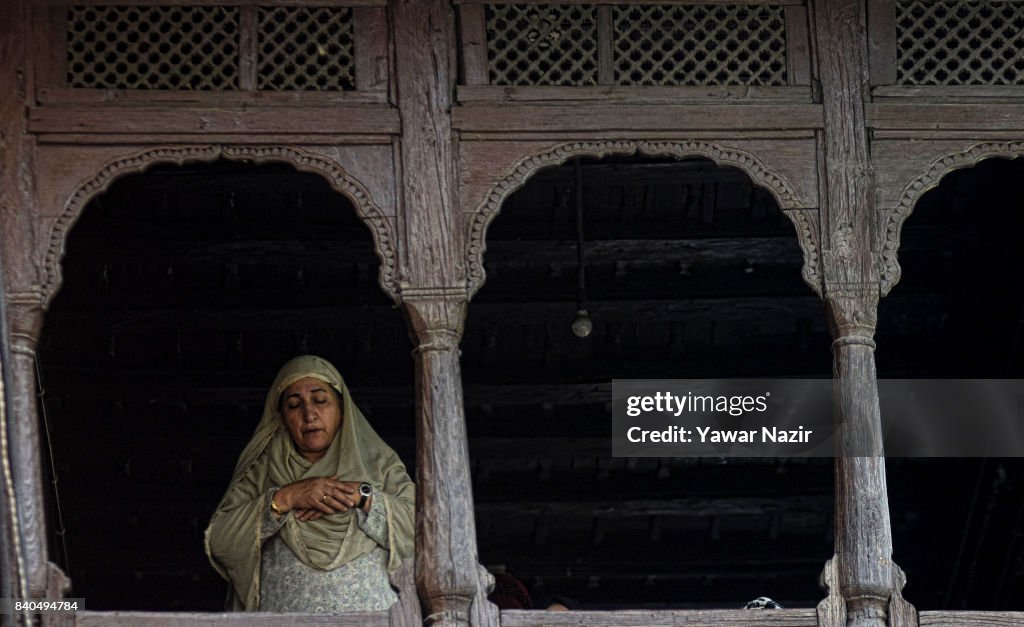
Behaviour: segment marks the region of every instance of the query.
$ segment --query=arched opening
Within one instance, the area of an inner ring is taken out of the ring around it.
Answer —
[[[525,582],[539,606],[554,594],[574,598],[582,609],[738,607],[762,594],[792,606],[811,607],[822,597],[815,582],[831,553],[832,461],[823,459],[614,458],[611,454],[611,379],[619,378],[830,377],[830,341],[820,301],[801,279],[802,256],[792,225],[770,194],[737,168],[719,166],[708,160],[627,156],[573,161],[538,172],[507,199],[487,233],[486,282],[469,308],[462,353],[480,557],[491,571],[505,571]],[[577,307],[576,206],[577,174],[582,195],[587,308],[594,327],[589,337],[576,337],[571,330]]]
[[[221,161],[215,163],[156,167],[120,180],[90,202],[67,237],[63,285],[47,313],[39,350],[44,409],[52,448],[56,493],[49,512],[50,554],[72,578],[72,596],[88,598],[89,609],[221,610],[226,587],[203,555],[203,531],[258,420],[267,387],[284,360],[301,353],[321,354],[339,367],[357,403],[378,431],[413,471],[411,346],[401,317],[380,288],[372,237],[349,200],[316,174],[298,172],[287,164],[261,165]]]
[[[901,280],[880,304],[877,357],[880,378],[1018,379],[1024,376],[1024,293],[1018,288],[1024,264],[1021,235],[1024,231],[1024,160],[990,159],[946,175],[939,186],[920,197],[902,230],[899,258],[903,270]],[[887,460],[895,560],[907,573],[908,583],[903,595],[921,609],[1024,610],[1024,505],[1024,466],[1019,459],[891,459]]]

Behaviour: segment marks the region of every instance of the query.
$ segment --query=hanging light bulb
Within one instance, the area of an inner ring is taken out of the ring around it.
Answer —
[[[588,337],[591,333],[593,328],[593,324],[586,309],[579,309],[577,312],[576,317],[571,326],[573,334],[580,338]]]
[[[578,158],[574,163],[575,177],[576,232],[577,238],[577,262],[578,266],[577,287],[577,308],[576,317],[571,326],[573,334],[581,339],[589,336],[593,329],[593,323],[589,316],[586,305],[585,263],[584,250],[582,179],[581,163]]]

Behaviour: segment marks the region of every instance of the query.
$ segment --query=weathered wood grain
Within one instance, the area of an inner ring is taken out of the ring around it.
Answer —
[[[871,85],[893,85],[897,79],[896,15],[895,4],[892,0],[869,0],[867,4],[867,19],[868,59]]]
[[[125,1],[97,0],[75,0],[74,4],[88,6],[96,5],[103,6],[126,4],[133,6],[149,6],[153,5],[166,6],[179,6],[183,5],[196,6],[237,6],[242,3],[237,0],[129,0]],[[319,7],[325,4],[323,0],[245,0],[243,4],[253,6],[308,6]],[[343,6],[382,6],[386,5],[387,0],[341,0],[332,4]],[[69,4],[68,0],[38,0],[39,5],[60,5],[65,6]]]
[[[387,87],[389,75],[388,68],[388,32],[386,10],[382,7],[355,7],[353,11],[353,26],[355,57],[355,82],[357,91],[366,92],[383,92]]]
[[[871,128],[883,130],[908,130],[912,129],[933,130],[969,130],[973,131],[1004,130],[1024,130],[1024,104],[968,104],[952,103],[948,104],[930,103],[877,103],[866,105],[866,124]]]
[[[30,110],[29,131],[35,133],[81,133],[96,134],[138,132],[147,133],[264,133],[287,134],[295,133],[318,134],[397,134],[399,127],[397,112],[386,106],[356,105],[341,107],[304,107],[248,110],[244,108],[164,107],[139,106],[115,110],[84,106],[53,106],[34,107]]]
[[[678,4],[762,4],[785,5],[801,4],[804,0],[661,0],[659,4],[673,5]],[[624,5],[635,4],[649,4],[651,0],[560,0],[560,4],[591,4],[595,5],[618,4]],[[454,4],[458,5],[473,4],[484,4],[493,2],[493,0],[454,0]],[[517,0],[517,4],[550,4],[552,0]]]
[[[811,4],[824,111],[822,177],[825,183],[823,246],[826,309],[833,338],[837,447],[847,453],[836,458],[835,564],[838,593],[846,603],[847,627],[886,627],[889,600],[893,589],[892,539],[887,499],[873,339],[877,317],[878,277],[872,245],[874,196],[864,106],[868,69],[863,5],[842,0],[817,0]],[[867,451],[876,455],[871,457],[854,457]]]
[[[760,626],[783,627],[811,627],[817,625],[814,609],[785,609],[781,610],[699,610],[677,611],[649,611],[627,610],[602,612],[590,611],[559,612],[541,611],[505,610],[501,612],[502,627],[549,627],[564,626],[587,627],[650,627],[665,626],[688,627],[755,627]]]
[[[262,107],[317,107],[347,105],[387,104],[387,95],[380,91],[288,92],[280,91],[239,91],[153,90],[110,89],[96,89],[57,87],[41,84],[37,90],[38,104],[58,106],[81,104],[99,105],[104,104],[128,107],[147,106],[161,106],[242,107],[247,108],[257,104]]]
[[[598,85],[612,85],[615,81],[615,73],[613,51],[614,29],[612,15],[612,7],[605,5],[597,6],[597,45]]]
[[[450,626],[470,624],[470,608],[480,586],[479,579],[475,524],[460,371],[457,348],[465,315],[465,296],[460,300],[456,293],[419,293],[403,293],[403,304],[417,347],[415,351],[417,468],[416,578],[421,600],[427,615],[424,624]]]
[[[49,133],[37,136],[37,145],[58,145],[62,146],[75,145],[94,147],[100,146],[152,145],[169,144],[203,144],[215,139],[218,143],[242,146],[247,145],[281,145],[284,136],[273,133],[246,134],[232,133],[218,134],[212,137],[201,133],[173,134],[155,134],[141,133],[125,134],[109,133],[99,134]],[[385,145],[390,149],[393,136],[384,134],[371,135],[357,134],[334,135],[330,134],[289,134],[286,139],[289,146],[328,146]],[[391,174],[390,170],[381,174],[383,178]],[[390,193],[394,195],[395,190],[392,185]],[[368,181],[374,183],[380,181]]]
[[[472,86],[489,84],[484,7],[478,4],[468,4],[458,7],[460,26],[463,75],[462,84]]]
[[[585,101],[594,101],[603,104],[646,104],[657,103],[678,105],[682,101],[691,104],[735,103],[744,101],[754,104],[768,104],[778,101],[807,104],[811,104],[811,89],[800,84],[788,86],[622,86],[612,85],[571,87],[555,86],[496,86],[467,84],[457,87],[457,100],[461,103],[501,103],[520,102],[551,103]],[[464,10],[475,5],[465,5]]]
[[[390,582],[392,586],[398,593],[399,599],[388,611],[389,617],[389,627],[420,627],[422,623],[422,612],[419,602],[415,581],[415,567],[414,560],[407,559],[397,570],[390,575]]]
[[[356,612],[338,615],[292,614],[250,613],[198,613],[102,612],[84,611],[75,614],[74,626],[79,627],[195,627],[210,625],[269,627],[286,627],[308,625],[343,627],[390,627],[389,616],[387,611],[365,612]]]
[[[918,614],[921,627],[1011,627],[1024,625],[1024,612],[993,612],[971,611],[923,611]]]
[[[16,1],[0,3],[0,212],[4,281],[11,361],[7,366],[11,372],[8,410],[13,418],[8,427],[10,460],[16,501],[17,527],[21,534],[20,553],[22,560],[19,574],[27,578],[29,594],[38,598],[45,593],[47,581],[47,548],[41,468],[41,452],[36,409],[35,350],[42,324],[42,311],[38,288],[38,267],[34,262],[33,255],[38,226],[33,222],[35,173],[34,148],[31,139],[26,133],[25,106],[28,100],[29,41],[19,34],[30,32],[30,2]],[[14,528],[10,521],[4,521],[4,528]]]
[[[789,104],[784,106],[719,104],[713,105],[645,105],[621,106],[581,104],[571,107],[559,107],[539,105],[487,106],[481,105],[456,107],[452,113],[452,126],[462,131],[489,132],[507,132],[513,130],[536,132],[558,131],[568,133],[589,131],[626,130],[631,131],[656,130],[660,131],[717,129],[728,130],[764,128],[765,119],[773,119],[778,126],[790,129],[820,128],[822,124],[821,108],[816,105]]]
[[[67,9],[62,7],[50,7],[38,6],[33,9],[34,30],[33,53],[35,90],[38,95],[42,87],[59,88],[66,84],[67,76],[66,32],[67,26]]]
[[[451,62],[454,28],[450,5],[436,0],[412,3],[395,1],[392,5],[394,36],[396,43],[396,68],[398,103],[403,132],[398,141],[401,176],[401,203],[404,214],[404,237],[418,245],[409,248],[407,278],[411,285],[418,287],[455,285],[460,283],[456,266],[458,239],[454,235],[454,190],[455,178],[452,127],[449,115],[454,76]]]
[[[500,609],[487,599],[494,586],[494,577],[482,566],[478,566],[479,585],[471,607],[470,625],[500,625]]]
[[[809,42],[809,18],[807,9],[803,6],[790,6],[785,8],[786,33],[787,49],[786,53],[788,81],[791,86],[810,85],[811,77],[811,54]]]
[[[870,90],[875,103],[894,103],[900,100],[917,99],[920,104],[937,104],[970,103],[982,105],[987,104],[1011,104],[1024,98],[1024,85],[978,85],[946,86],[879,85]]]

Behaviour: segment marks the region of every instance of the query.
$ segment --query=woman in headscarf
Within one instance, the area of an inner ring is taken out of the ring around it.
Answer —
[[[292,359],[283,366],[266,397],[263,414],[253,436],[241,454],[229,486],[206,530],[205,547],[212,565],[229,583],[228,610],[337,613],[348,611],[385,609],[398,599],[388,582],[388,574],[413,553],[415,488],[397,454],[376,434],[354,403],[338,371],[324,359],[308,355]]]

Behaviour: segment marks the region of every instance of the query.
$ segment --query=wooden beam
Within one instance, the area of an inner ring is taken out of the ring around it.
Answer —
[[[820,106],[794,104],[773,106],[757,104],[739,105],[734,104],[700,105],[634,105],[624,106],[579,104],[571,107],[544,105],[490,106],[482,105],[454,107],[452,112],[453,128],[466,132],[574,132],[618,130],[625,131],[659,131],[763,129],[767,119],[773,120],[775,126],[791,129],[813,129],[822,127],[822,114]]]
[[[225,133],[324,134],[340,135],[351,134],[398,134],[400,126],[397,111],[387,106],[358,105],[326,107],[234,108],[229,107],[215,108],[187,106],[139,106],[112,108],[108,107],[47,105],[30,109],[28,130],[33,133],[61,133],[94,134],[117,133],[176,134],[201,133],[213,135]]]
[[[590,86],[506,86],[462,85],[457,88],[457,100],[464,104],[478,104],[529,103],[533,101],[543,101],[548,104],[558,102],[595,101],[600,104],[647,105],[658,103],[665,105],[679,105],[681,101],[688,101],[688,106],[720,104],[738,104],[744,100],[749,105],[759,104],[764,105],[780,101],[807,104],[812,103],[810,86],[624,86],[612,85]]]
[[[954,130],[991,131],[1024,130],[1024,104],[964,104],[910,103],[902,104],[877,103],[866,105],[866,124],[871,128],[881,130],[933,130],[950,131]]]
[[[460,38],[462,46],[462,68],[463,72],[462,83],[466,85],[489,85],[485,17],[485,10],[483,5],[475,4],[466,4],[458,7],[460,26]]]
[[[872,86],[895,84],[897,79],[897,58],[896,5],[895,0],[868,0],[867,7],[867,19],[868,53],[870,80]]]
[[[388,32],[386,11],[384,7],[354,7],[353,12],[353,25],[355,56],[355,83],[357,91],[372,92],[383,92],[387,89],[389,75],[388,68]]]
[[[577,627],[584,625],[591,627],[626,627],[640,625],[652,627],[668,626],[683,627],[818,627],[817,617],[813,609],[784,609],[766,611],[732,610],[635,610],[558,612],[540,611],[507,610],[501,611],[501,623],[503,627]]]
[[[787,47],[786,53],[788,81],[790,85],[811,85],[811,54],[809,42],[809,20],[806,6],[790,6],[785,8],[786,37]]]
[[[978,611],[945,611],[922,611],[918,613],[920,627],[1019,627],[1024,626],[1024,612],[1016,611],[999,612],[991,611],[986,612]]]
[[[789,5],[802,4],[804,0],[660,0],[659,4],[672,5],[685,5],[700,4],[704,5],[725,4],[754,4]],[[643,4],[649,4],[651,0],[560,0],[559,4],[580,4],[603,5],[613,4],[618,5]],[[494,3],[494,0],[453,0],[454,5],[481,4]],[[516,4],[551,4],[553,0],[516,0]]]
[[[355,612],[332,616],[292,614],[286,616],[271,614],[249,613],[202,613],[170,612],[166,613],[146,612],[105,612],[81,611],[74,615],[74,627],[168,627],[172,625],[180,627],[207,627],[213,625],[267,627],[314,626],[353,627],[389,627],[390,623],[388,611],[366,612]]]

